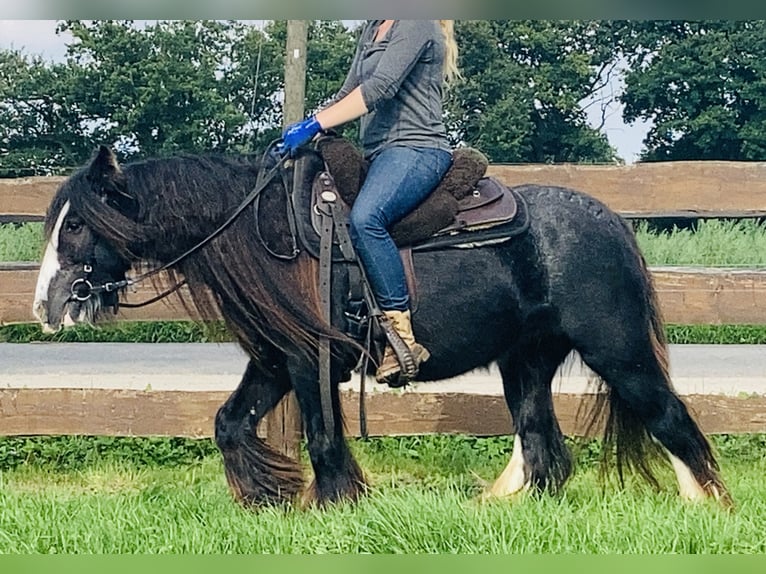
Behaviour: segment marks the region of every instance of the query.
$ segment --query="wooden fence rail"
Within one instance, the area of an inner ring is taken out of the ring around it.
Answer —
[[[567,164],[559,165],[515,164],[491,164],[488,173],[507,185],[530,183],[566,186],[588,193],[601,200],[625,217],[766,217],[766,163],[705,161],[701,162],[674,162],[635,164],[627,166]],[[18,179],[0,179],[0,221],[24,221],[41,219],[62,177],[35,177]]]
[[[508,185],[531,183],[566,186],[590,193],[627,218],[683,218],[766,217],[766,163],[710,162],[675,162],[623,166],[585,165],[491,165],[488,173]],[[211,436],[213,415],[228,393],[171,391],[155,392],[97,389],[1,389],[0,394],[0,434],[82,434]],[[652,272],[666,322],[684,324],[766,324],[766,269],[738,269],[652,268]],[[462,432],[478,435],[505,434],[512,430],[502,397],[461,393],[390,393],[370,396],[368,405],[369,427],[372,435]],[[766,396],[737,397],[692,395],[685,397],[706,432],[763,432],[766,428]],[[18,180],[0,180],[0,222],[41,221],[61,178],[29,178]],[[32,321],[31,308],[37,269],[37,263],[0,264],[0,324]],[[189,318],[173,298],[149,307],[120,313],[121,320],[169,320]],[[577,434],[576,414],[586,396],[558,394],[554,400],[565,433]],[[345,391],[343,400],[350,432],[357,432],[358,394]],[[144,300],[156,293],[151,286],[141,285],[127,296],[132,301]]]
[[[143,391],[123,389],[20,388],[16,389],[0,389],[0,435],[52,435],[175,436],[205,438],[213,435],[215,413],[228,397],[228,391]],[[464,393],[378,392],[366,397],[367,421],[370,436],[412,435],[438,433],[463,433],[479,436],[512,435],[513,429],[503,396]],[[695,394],[683,397],[705,433],[743,433],[766,432],[766,395],[735,396]],[[583,434],[590,395],[560,393],[554,395],[554,407],[563,432],[570,436]],[[343,391],[342,400],[348,434],[359,436],[358,392]]]

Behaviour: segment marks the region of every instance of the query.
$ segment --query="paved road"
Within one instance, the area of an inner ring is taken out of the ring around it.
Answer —
[[[107,388],[202,391],[207,390],[230,390],[236,386],[247,362],[245,356],[235,344],[183,344],[55,343],[9,344],[0,344],[0,388]],[[766,394],[766,346],[748,345],[670,345],[671,371],[675,386],[681,394],[719,394],[736,395],[742,393]],[[457,378],[439,382],[419,383],[409,389],[414,392],[464,392],[488,394],[502,394],[501,384],[495,368],[472,372]],[[578,359],[559,371],[554,383],[554,390],[560,392],[582,392],[586,390],[590,372]],[[383,392],[383,388],[371,382],[367,389]],[[358,387],[358,376],[345,387],[350,388]]]

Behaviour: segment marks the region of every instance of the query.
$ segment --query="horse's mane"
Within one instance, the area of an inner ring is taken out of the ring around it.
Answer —
[[[51,208],[54,213],[68,198],[74,211],[80,214],[91,229],[129,261],[154,267],[171,260],[213,232],[236,208],[255,185],[260,162],[251,156],[182,155],[125,164],[106,182],[93,177],[86,168],[75,174],[63,185]],[[316,335],[325,334],[337,339],[344,337],[321,318],[317,285],[317,266],[313,259],[302,254],[290,262],[271,257],[256,236],[254,209],[248,208],[221,235],[179,264],[178,269],[169,273],[171,280],[186,279],[192,301],[182,299],[184,306],[206,322],[222,317],[245,349],[253,356],[259,356],[264,339],[284,350],[297,348],[310,357],[316,353]],[[266,194],[262,210],[276,207],[284,191]],[[121,198],[134,203],[138,214],[131,219],[119,205]],[[118,201],[98,201],[105,191],[117,197]],[[273,191],[282,184],[277,177],[267,189]],[[284,211],[278,211],[272,217],[284,219]]]

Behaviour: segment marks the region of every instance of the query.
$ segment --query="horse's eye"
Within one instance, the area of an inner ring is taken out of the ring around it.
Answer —
[[[74,219],[70,219],[66,221],[64,226],[66,231],[69,233],[77,233],[81,230],[83,225],[81,221]]]

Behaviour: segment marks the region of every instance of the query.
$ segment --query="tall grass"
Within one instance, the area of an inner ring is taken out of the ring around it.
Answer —
[[[369,477],[371,490],[357,505],[340,504],[324,509],[266,508],[254,511],[236,506],[228,493],[219,456],[210,441],[73,437],[47,438],[0,438],[0,553],[620,553],[766,553],[766,436],[755,435],[743,437],[712,437],[738,510],[730,514],[710,503],[691,505],[679,501],[671,474],[666,468],[659,493],[630,478],[621,490],[613,482],[601,483],[595,464],[601,446],[596,440],[576,445],[577,471],[560,496],[522,496],[514,501],[476,502],[484,482],[492,481],[509,461],[512,439],[451,436],[397,437],[352,441],[352,448]],[[638,227],[638,243],[652,265],[760,266],[766,263],[766,228],[754,222],[703,222],[695,233],[683,230],[660,234]],[[162,341],[226,340],[221,327],[176,323],[117,324],[107,329],[79,328],[62,333],[59,340]],[[0,225],[0,261],[38,260],[42,249],[41,224]],[[766,342],[763,328],[669,327],[671,342]],[[25,325],[0,329],[0,340],[25,341],[39,338],[39,330]]]
[[[713,220],[700,221],[694,229],[675,229],[664,232],[652,232],[646,222],[639,223],[636,229],[636,233],[639,246],[649,264],[658,266],[667,265],[685,265],[719,267],[756,266],[766,266],[766,224],[751,220]]]
[[[155,343],[226,342],[233,340],[222,322],[198,323],[187,321],[162,321],[142,322],[116,321],[103,323],[96,326],[82,324],[51,334],[44,334],[38,324],[24,324],[0,326],[0,343],[57,342],[99,342],[122,343],[138,342]]]
[[[761,553],[766,551],[766,486],[762,479],[766,467],[763,437],[714,437],[724,473],[737,505],[736,512],[725,512],[713,503],[689,504],[679,500],[671,473],[663,474],[659,493],[631,479],[623,489],[600,482],[594,462],[599,444],[587,443],[580,452],[576,474],[561,495],[524,495],[514,501],[478,502],[483,482],[493,480],[507,462],[513,442],[508,438],[483,439],[459,436],[405,437],[353,441],[351,446],[369,478],[371,490],[358,504],[338,504],[325,509],[267,508],[247,511],[234,503],[227,491],[219,456],[202,448],[186,448],[183,453],[198,452],[193,461],[178,465],[171,458],[160,464],[134,464],[129,457],[131,449],[123,449],[123,459],[113,455],[95,456],[56,472],[39,461],[0,471],[0,552],[26,553],[440,553]],[[141,454],[140,440],[130,439]],[[110,447],[120,453],[119,443]]]
[[[44,245],[43,236],[43,224],[35,222],[34,223],[12,224],[0,224],[0,262],[31,261],[40,261],[42,254]]]

